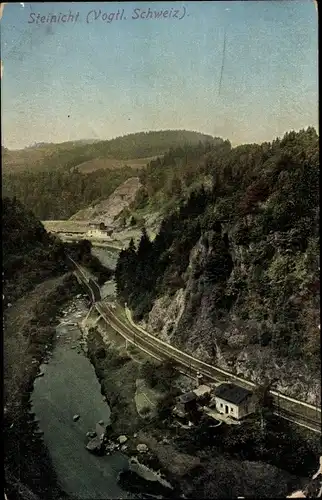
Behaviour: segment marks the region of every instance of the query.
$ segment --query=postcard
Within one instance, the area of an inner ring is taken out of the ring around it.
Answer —
[[[318,2],[311,0],[288,0],[63,2],[1,3],[1,113],[2,205],[5,500],[38,500],[134,498],[230,498],[321,497],[321,378],[318,83]]]

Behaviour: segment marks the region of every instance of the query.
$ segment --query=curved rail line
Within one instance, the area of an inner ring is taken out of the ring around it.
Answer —
[[[95,300],[98,295],[99,285],[92,279],[86,275],[85,270],[69,257],[77,269],[79,276],[90,291],[91,296],[95,307],[99,315],[108,323],[124,338],[157,359],[167,359],[171,358],[176,362],[180,371],[191,376],[196,372],[201,372],[207,379],[218,381],[229,381],[233,380],[238,381],[240,385],[252,390],[256,387],[256,384],[220,368],[210,365],[187,354],[157,338],[150,334],[134,323],[128,311],[127,314],[129,325],[120,321],[110,308],[102,302]],[[268,393],[272,396],[273,402],[273,406],[277,415],[321,434],[321,408],[296,399],[273,390]]]
[[[95,304],[96,309],[103,319],[107,322],[124,338],[133,343],[139,348],[147,352],[152,356],[158,358],[157,354],[161,355],[164,359],[171,359],[175,361],[180,372],[191,377],[195,378],[198,372],[202,373],[207,378],[219,382],[231,380],[228,374],[224,378],[222,373],[216,373],[217,369],[212,366],[212,371],[204,369],[200,366],[204,363],[198,360],[194,363],[182,359],[182,357],[168,350],[155,345],[151,339],[145,339],[142,335],[136,334],[117,318],[108,306],[102,304]],[[293,422],[300,426],[305,427],[315,432],[321,433],[319,422],[319,418],[314,418],[315,414],[306,415],[299,411],[285,407],[285,403],[283,400],[283,395],[278,394],[277,402],[273,401],[274,414],[280,417]],[[306,405],[315,412],[316,408],[311,405]],[[244,381],[244,386],[249,382]],[[293,399],[286,396],[287,399]]]
[[[229,372],[218,367],[215,367],[193,357],[188,354],[183,352],[171,345],[155,337],[144,330],[140,326],[135,324],[131,316],[131,311],[127,308],[125,308],[126,314],[128,319],[132,326],[136,328],[149,337],[153,339],[157,342],[161,344],[165,345],[171,349],[171,350],[176,351],[186,357],[198,362],[202,366],[209,369],[215,369],[219,372],[228,377],[233,378],[238,381],[246,384],[253,388],[257,387],[256,384],[248,380],[239,377]],[[299,401],[289,396],[284,395],[271,389],[270,394],[274,396],[279,396],[279,397],[294,403],[299,403]],[[303,402],[301,402],[302,405],[315,411],[316,411],[316,406]],[[321,413],[321,409],[317,410]]]

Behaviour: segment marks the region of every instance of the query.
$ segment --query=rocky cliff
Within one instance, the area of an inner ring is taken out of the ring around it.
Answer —
[[[138,177],[131,177],[118,187],[108,199],[104,200],[97,204],[88,208],[81,210],[72,216],[69,220],[89,220],[93,222],[102,222],[109,226],[113,223],[114,219],[126,208],[133,202],[141,186],[140,181]]]
[[[171,296],[166,294],[156,299],[146,320],[141,322],[142,326],[161,339],[183,349],[196,357],[225,369],[232,370],[237,374],[256,383],[262,383],[266,379],[270,380],[278,379],[275,386],[278,391],[314,404],[321,405],[321,383],[319,371],[312,375],[312,368],[302,359],[293,359],[280,355],[273,345],[267,345],[261,340],[266,332],[274,331],[275,324],[272,311],[265,320],[258,322],[255,308],[245,318],[241,302],[235,304],[226,316],[219,320],[213,320],[211,313],[213,289],[204,284],[204,276],[198,276],[214,249],[200,239],[190,253],[189,264],[185,273],[185,286],[179,289]],[[226,287],[232,288],[239,275],[250,276],[253,272],[252,266],[246,265],[251,250],[232,243],[231,251],[233,263],[233,269]],[[318,342],[319,309],[316,307],[309,315],[309,307],[305,318],[308,329],[315,329]],[[245,301],[251,306],[252,294],[248,294]]]
[[[116,270],[116,278],[119,298],[128,303],[136,320],[143,320],[148,330],[198,357],[235,372],[258,383],[268,379],[275,382],[275,387],[282,392],[314,404],[320,404],[320,375],[319,240],[319,170],[318,137],[314,129],[309,128],[305,131],[287,133],[282,139],[260,145],[246,145],[231,149],[215,149],[206,156],[204,169],[208,175],[212,174],[212,187],[192,190],[186,199],[178,199],[171,213],[164,218],[153,242],[144,231],[137,248],[133,242],[126,251],[122,252]]]

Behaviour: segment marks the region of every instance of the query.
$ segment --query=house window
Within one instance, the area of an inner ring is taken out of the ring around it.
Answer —
[[[222,408],[223,407],[223,403],[220,403],[220,407]]]
[[[230,410],[232,414],[234,412],[234,408],[232,408]]]

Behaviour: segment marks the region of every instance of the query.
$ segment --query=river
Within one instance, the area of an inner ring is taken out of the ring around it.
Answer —
[[[129,492],[124,491],[119,485],[117,479],[120,472],[129,469],[128,457],[119,452],[106,456],[97,457],[88,452],[85,447],[87,443],[86,433],[95,429],[95,425],[102,419],[106,425],[110,420],[110,410],[108,404],[104,401],[94,369],[81,347],[82,335],[76,324],[87,316],[88,310],[84,300],[76,298],[64,308],[65,312],[56,329],[56,338],[51,357],[39,369],[45,375],[36,379],[32,396],[32,408],[43,434],[44,441],[49,451],[60,486],[65,492],[78,499],[98,499],[121,498],[132,499],[137,497]],[[115,269],[118,253],[103,248],[93,247],[92,252],[104,266]],[[101,287],[102,298],[115,295],[115,282],[111,280]],[[73,421],[73,415],[80,415],[79,421]]]
[[[95,430],[95,424],[101,420],[108,424],[110,417],[110,411],[108,406],[101,395],[100,386],[95,374],[94,368],[80,347],[81,333],[75,324],[87,314],[87,309],[82,299],[74,301],[75,310],[66,314],[56,329],[57,335],[55,346],[52,354],[47,364],[43,364],[41,370],[45,376],[36,379],[32,396],[33,411],[39,421],[39,426],[44,434],[44,441],[50,453],[59,482],[63,490],[77,498],[84,499],[133,498],[130,494],[122,490],[117,483],[117,476],[120,471],[128,468],[128,458],[118,452],[110,456],[98,457],[89,453],[85,448],[87,440],[86,433],[91,430]],[[72,417],[76,414],[80,415],[79,421],[74,422]]]

